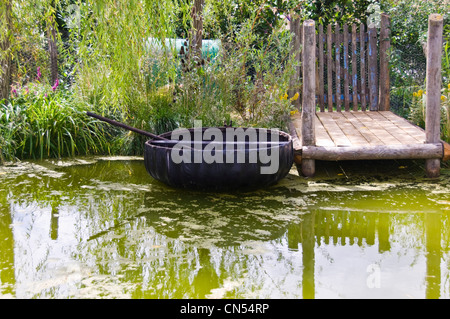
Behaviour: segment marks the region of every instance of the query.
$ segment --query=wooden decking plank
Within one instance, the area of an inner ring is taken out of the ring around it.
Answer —
[[[418,143],[418,139],[417,141],[415,137],[409,135],[409,133],[398,126],[390,120],[378,112],[368,112],[367,115],[369,116],[376,121],[377,121],[378,125],[381,126],[403,144],[407,145],[410,144],[414,144]]]
[[[342,112],[342,113],[355,128],[365,137],[369,144],[370,145],[384,145],[383,141],[382,141],[375,135],[374,135],[364,123],[362,123],[358,117],[353,114],[356,112]]]
[[[328,134],[327,130],[325,129],[320,121],[316,115],[315,122],[316,146],[323,146],[330,147],[336,146],[332,139]],[[291,122],[296,134],[298,141],[294,146],[294,150],[301,149],[302,145],[301,143],[302,139],[301,140],[302,126],[301,115],[302,114],[298,113],[291,117]]]
[[[391,145],[402,144],[402,142],[401,142],[397,139],[389,132],[381,126],[374,120],[369,116],[370,115],[365,114],[372,111],[368,111],[364,112],[353,112],[353,115],[359,119],[366,127],[386,145]]]
[[[323,113],[325,112],[320,112],[316,114],[318,115],[317,116],[320,120],[331,138],[337,147],[348,146],[352,146],[351,142],[333,118],[332,115],[336,113],[335,112],[331,112]]]
[[[295,134],[297,138],[297,142],[299,142],[294,146],[294,150],[296,145],[300,150],[302,146],[301,140],[302,142],[301,135],[302,127],[301,114],[299,113],[297,113],[292,116],[291,117],[291,122],[293,127],[290,127],[290,130],[294,131],[292,132],[291,131],[291,136]]]
[[[316,115],[315,129],[316,141],[316,145],[318,146],[331,147],[336,146],[335,144],[328,133],[328,132],[324,127],[322,123],[318,117]]]
[[[380,111],[379,113],[399,127],[406,132],[411,136],[416,139],[418,143],[424,143],[425,141],[425,134],[424,130],[415,125],[411,123],[405,119],[395,114],[390,111]]]
[[[347,112],[335,112],[332,116],[335,120],[338,125],[354,146],[364,146],[370,145],[368,141],[355,127],[348,119],[347,117],[342,114],[345,113],[349,113]]]

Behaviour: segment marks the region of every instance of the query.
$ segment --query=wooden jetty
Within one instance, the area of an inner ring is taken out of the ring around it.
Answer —
[[[293,51],[302,43],[301,62],[302,75],[297,70],[294,79],[303,78],[302,88],[301,111],[292,117],[290,125],[290,133],[294,139],[295,162],[301,165],[302,175],[313,176],[315,172],[315,160],[333,161],[346,160],[407,159],[425,159],[426,176],[438,178],[441,160],[450,160],[450,145],[440,140],[440,112],[441,64],[443,17],[435,14],[429,16],[428,41],[427,45],[426,126],[424,130],[390,111],[388,51],[390,47],[389,30],[389,17],[383,13],[378,44],[376,27],[368,27],[366,33],[364,25],[360,25],[360,33],[356,32],[356,26],[352,25],[350,34],[348,26],[344,24],[342,34],[337,24],[334,33],[329,25],[325,36],[321,25],[316,35],[315,22],[311,20],[305,21],[301,29],[299,23],[294,21],[290,26],[294,34]],[[297,90],[292,85],[296,81],[291,81],[291,95]]]

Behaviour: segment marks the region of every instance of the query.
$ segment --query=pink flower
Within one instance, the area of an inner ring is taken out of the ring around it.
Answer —
[[[40,69],[40,67],[37,67],[37,79],[35,80],[40,81],[40,79],[42,75]]]
[[[55,83],[52,87],[52,90],[55,91],[59,85],[59,81],[60,80],[56,79]]]

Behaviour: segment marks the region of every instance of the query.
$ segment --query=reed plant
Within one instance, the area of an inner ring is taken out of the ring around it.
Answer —
[[[3,101],[0,105],[0,125],[1,137],[0,144],[2,160],[56,158],[71,156],[102,153],[108,153],[111,147],[110,138],[103,128],[103,124],[89,118],[85,115],[88,105],[77,100],[73,92],[37,83],[30,83],[26,88],[15,88],[9,101]]]
[[[408,118],[415,124],[425,129],[426,107],[426,91],[422,88],[414,92],[413,91],[412,103],[410,108],[410,112]],[[445,141],[450,143],[450,82],[442,88],[441,93],[441,121],[440,125],[441,135],[441,139]]]

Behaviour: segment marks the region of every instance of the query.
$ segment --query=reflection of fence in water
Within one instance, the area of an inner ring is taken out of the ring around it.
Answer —
[[[347,245],[372,246],[378,243],[379,254],[391,250],[391,231],[396,228],[397,222],[394,214],[386,213],[370,213],[337,211],[319,211],[304,215],[302,223],[296,224],[290,224],[288,231],[288,248],[297,249],[301,244],[303,261],[302,290],[303,298],[315,298],[315,250],[316,246],[333,244],[343,246]],[[443,279],[441,273],[441,261],[445,252],[448,252],[450,245],[449,235],[450,229],[450,214],[446,214],[430,212],[419,216],[418,224],[420,232],[415,234],[423,244],[414,247],[419,255],[422,250],[426,259],[425,292],[425,299],[436,299],[441,297],[441,283]],[[408,239],[414,238],[414,234],[409,234]],[[408,241],[406,245],[412,244]]]
[[[388,214],[384,213],[372,213],[350,212],[342,211],[338,212],[330,211],[321,211],[313,213],[306,217],[302,223],[290,226],[288,234],[290,248],[297,248],[298,244],[302,243],[312,237],[317,245],[327,245],[331,244],[344,246],[345,245],[356,245],[361,246],[365,244],[371,246],[378,242],[380,251],[388,251],[390,247],[389,239],[390,235],[389,231],[392,217]]]

